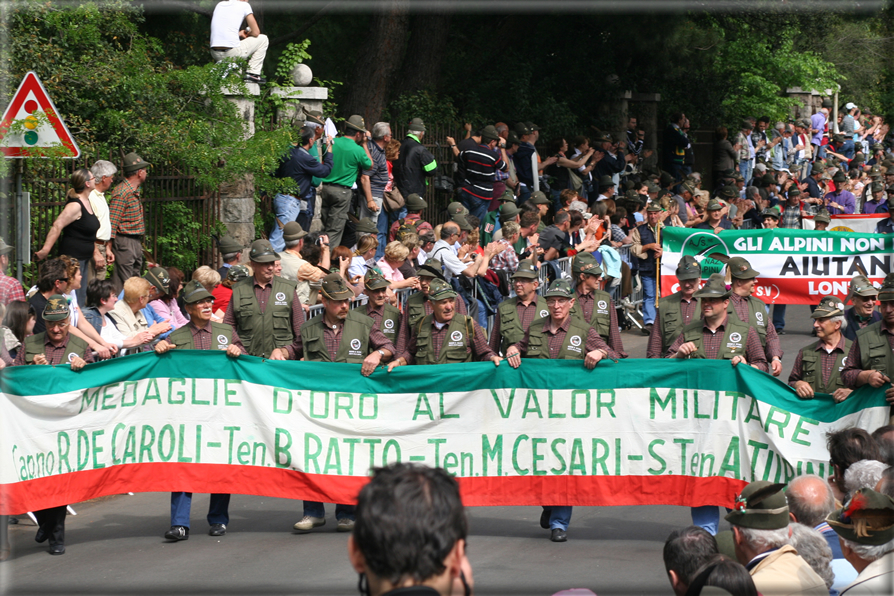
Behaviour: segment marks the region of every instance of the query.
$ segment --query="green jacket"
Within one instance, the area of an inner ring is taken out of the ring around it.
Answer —
[[[749,308],[749,320],[743,322],[756,329],[758,333],[761,345],[766,349],[767,335],[767,316],[766,306],[762,301],[752,296],[746,298]],[[734,307],[733,302],[731,298],[727,313],[733,315],[737,319],[741,321]]]
[[[434,347],[432,341],[432,325],[433,315],[427,315],[417,324],[416,343],[415,364],[441,364],[467,362],[472,362],[472,352],[471,348],[474,335],[474,325],[470,316],[455,314],[449,325],[438,359],[434,359]]]
[[[683,331],[684,323],[681,306],[682,296],[681,291],[659,299],[659,307],[661,326],[660,332],[662,341],[661,354],[662,358],[670,347]],[[694,317],[700,313],[700,299],[695,298],[696,304],[696,313]]]
[[[333,359],[325,346],[323,322],[324,313],[321,313],[302,325],[301,334],[305,360],[311,361],[361,363],[369,353],[369,334],[375,323],[372,318],[359,313],[355,310],[350,310],[345,321],[337,353]]]
[[[210,321],[212,340],[212,345],[211,349],[226,350],[232,342],[232,327],[226,324]],[[175,345],[176,349],[196,349],[192,333],[188,325],[179,328],[170,334],[167,341]]]
[[[390,304],[386,303],[384,307],[382,319],[379,325],[380,329],[385,336],[396,346],[400,325],[400,320],[401,314],[399,310]],[[368,316],[368,304],[363,304],[353,311]]]
[[[517,306],[519,301],[518,297],[514,297],[505,300],[498,305],[497,313],[500,323],[500,351],[505,354],[507,348],[523,339],[526,329],[523,328],[518,315]],[[539,318],[548,316],[548,308],[545,300],[542,296],[537,296],[536,301],[536,307],[538,311]]]
[[[231,300],[236,321],[235,327],[246,350],[250,355],[266,358],[272,353],[273,349],[286,347],[294,342],[291,317],[292,303],[296,296],[297,283],[277,276],[273,278],[272,288],[265,312],[261,313],[259,304],[255,296],[253,278],[246,279],[234,285]]]
[[[604,341],[609,342],[611,326],[611,310],[613,306],[610,295],[606,292],[601,290],[592,290],[594,302],[589,324],[595,328]],[[584,315],[582,307],[576,303],[571,310],[571,315],[575,316],[580,320],[584,320]]]
[[[820,356],[816,351],[821,342],[818,341],[800,350],[801,354],[801,379],[811,385],[815,392],[832,394],[836,389],[845,388],[841,376],[841,372],[844,368],[844,361],[850,351],[853,341],[845,339],[844,352],[839,354],[833,367],[828,383],[824,383],[820,361]]]
[[[724,337],[716,358],[730,360],[736,356],[746,357],[747,336],[750,328],[736,319],[728,316]],[[689,357],[706,359],[703,343],[703,333],[704,323],[702,319],[694,320],[683,328],[684,342],[694,342],[698,350]]]
[[[894,353],[891,349],[885,336],[881,333],[883,321],[878,321],[857,332],[856,340],[860,347],[861,359],[860,368],[864,370],[878,370],[890,378],[894,375]]]
[[[563,360],[584,360],[586,353],[586,341],[590,326],[578,319],[572,317],[562,346],[556,359]],[[526,358],[551,358],[548,344],[548,338],[543,331],[543,326],[549,317],[545,317],[534,320],[528,330],[528,349],[522,356]]]
[[[46,337],[46,333],[43,332],[29,336],[25,340],[25,364],[31,364],[35,356],[41,354],[45,354]],[[69,335],[66,351],[63,356],[63,363],[70,363],[72,358],[76,356],[84,358],[89,346],[85,341],[73,335]]]

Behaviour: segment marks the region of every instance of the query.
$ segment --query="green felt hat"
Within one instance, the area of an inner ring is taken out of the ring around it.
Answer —
[[[550,201],[545,194],[541,191],[535,191],[530,195],[529,202],[536,205],[545,204],[549,205]]]
[[[756,529],[779,529],[787,527],[790,521],[789,510],[785,496],[782,490],[786,484],[760,480],[751,483],[745,487],[736,499],[733,510],[724,517],[731,524]]]
[[[453,289],[449,283],[441,279],[435,279],[430,283],[430,287],[428,296],[429,300],[437,301],[449,298],[454,298],[458,295]]]
[[[553,281],[544,295],[547,298],[551,297],[574,298],[574,290],[570,280],[563,279]]]
[[[66,320],[70,315],[70,310],[68,301],[62,294],[55,294],[50,296],[43,310],[42,314],[43,320],[52,322]]]
[[[887,274],[882,283],[878,296],[879,301],[890,301],[894,300],[894,272]]]
[[[841,537],[855,543],[872,546],[880,546],[894,540],[894,499],[869,488],[860,488],[843,507],[829,514],[825,522]]]
[[[575,255],[572,261],[572,273],[576,279],[580,273],[584,273],[598,277],[602,275],[602,269],[598,262],[592,254],[586,251],[584,251]]]
[[[818,213],[814,217],[814,222],[817,222],[829,224],[831,223],[831,218],[829,213],[825,208],[818,210]]]
[[[330,273],[323,278],[322,283],[322,292],[325,297],[329,299],[338,301],[351,299],[354,295],[353,291],[349,288],[344,278],[338,273]]]
[[[811,313],[811,318],[816,319],[839,316],[844,315],[844,303],[840,301],[837,297],[831,296],[827,296],[822,298],[813,313]]]
[[[684,255],[678,263],[676,270],[676,276],[679,281],[683,281],[695,279],[699,279],[701,276],[701,267],[697,260],[692,255]]]
[[[191,280],[184,286],[182,295],[183,297],[183,301],[187,304],[192,304],[208,298],[213,298],[213,295],[197,280]]]
[[[748,261],[742,257],[733,257],[726,263],[732,277],[738,279],[751,279],[759,276],[761,274],[753,269]]]
[[[390,286],[390,282],[386,279],[378,268],[368,268],[364,276],[364,284],[366,289],[371,290],[377,290],[386,288]]]
[[[159,294],[167,294],[169,291],[170,281],[170,277],[166,269],[162,267],[154,267],[147,270],[144,278],[157,288]]]
[[[539,275],[538,272],[533,263],[530,259],[524,259],[519,262],[518,268],[511,277],[513,279],[519,278],[532,279],[538,279]]]
[[[265,239],[258,239],[252,243],[249,255],[250,261],[262,263],[273,262],[281,259],[280,255],[274,250],[271,243]]]
[[[247,266],[243,265],[236,265],[229,268],[227,272],[227,279],[234,283],[238,282],[251,276],[251,272]]]
[[[697,291],[693,294],[697,298],[728,298],[730,295],[730,291],[726,287],[724,276],[719,273],[713,273],[706,283]]]

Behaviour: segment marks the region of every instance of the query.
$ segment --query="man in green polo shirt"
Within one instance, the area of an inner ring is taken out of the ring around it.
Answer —
[[[329,237],[331,246],[340,246],[353,194],[352,189],[361,170],[369,170],[372,166],[372,160],[365,143],[368,132],[365,128],[364,119],[358,115],[353,115],[344,123],[344,134],[334,139],[332,146],[333,165],[330,174],[322,181],[321,200],[321,216],[324,232]]]

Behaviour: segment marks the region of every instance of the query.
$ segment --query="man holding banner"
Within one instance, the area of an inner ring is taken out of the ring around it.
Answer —
[[[757,330],[757,334],[765,353],[765,361],[769,362],[770,370],[774,376],[779,376],[782,371],[781,359],[783,354],[775,327],[767,324],[767,309],[764,303],[751,295],[757,277],[761,274],[754,270],[748,261],[742,257],[734,257],[728,260],[727,267],[731,276],[731,291],[728,310],[728,314],[735,314],[740,321]]]
[[[876,228],[875,233],[880,234],[894,234],[894,209],[889,208],[888,217],[887,219],[883,219],[878,222]]]
[[[531,259],[525,259],[520,261],[517,269],[512,276],[512,285],[516,293],[515,297],[505,299],[498,307],[489,342],[490,348],[496,353],[501,353],[505,354],[509,346],[521,340],[534,320],[548,315],[547,304],[543,297],[537,295],[539,284],[538,273]]]
[[[86,342],[77,337],[70,335],[70,314],[68,302],[63,295],[57,294],[50,296],[42,313],[47,331],[28,336],[25,340],[24,346],[20,347],[14,365],[23,365],[28,364],[56,366],[68,362],[72,371],[81,371],[87,363],[93,363],[92,352]],[[39,527],[35,539],[39,543],[49,540],[49,554],[54,555],[61,555],[65,553],[64,539],[67,504],[33,512]]]
[[[506,358],[511,367],[518,368],[522,358],[536,358],[570,360],[583,360],[585,368],[592,369],[605,357],[616,361],[620,357],[603,340],[594,328],[571,314],[575,294],[569,280],[556,280],[550,286],[545,295],[550,316],[537,319],[531,323],[522,340],[506,349]],[[540,521],[541,528],[552,530],[550,540],[554,542],[565,542],[572,512],[572,506],[563,505],[550,507],[544,506]]]
[[[229,325],[212,321],[214,298],[198,280],[192,280],[184,287],[183,298],[190,322],[172,333],[167,340],[161,340],[155,347],[156,354],[161,355],[173,349],[208,350],[216,349],[226,351],[227,355],[234,358],[247,353],[234,329]],[[171,527],[163,536],[170,541],[180,541],[189,539],[192,492],[172,492],[171,497]],[[230,499],[230,494],[211,494],[207,519],[210,526],[209,535],[216,537],[225,535],[229,521],[228,506]]]
[[[388,371],[391,372],[395,367],[410,364],[442,364],[491,360],[496,367],[503,360],[488,347],[486,333],[471,316],[457,314],[456,310],[457,294],[446,281],[435,279],[430,282],[428,298],[432,308],[432,313],[424,317],[410,329],[410,338],[404,351],[398,358],[389,364]]]
[[[859,331],[847,357],[847,364],[843,373],[844,386],[854,389],[867,384],[877,388],[886,386],[886,399],[890,404],[894,404],[894,350],[894,273],[889,273],[885,278],[878,296],[882,320]]]
[[[368,377],[380,363],[391,358],[395,351],[394,345],[380,331],[374,319],[355,310],[349,310],[349,304],[354,294],[340,274],[332,272],[322,280],[322,300],[324,311],[301,326],[301,343],[296,352],[296,358],[303,354],[306,361],[339,362],[362,364],[361,373]],[[322,502],[304,501],[302,518],[292,527],[299,531],[308,531],[325,524],[325,510]],[[337,532],[350,532],[354,526],[355,515],[353,505],[336,504]]]
[[[694,293],[698,289],[701,276],[701,268],[695,258],[689,255],[684,255],[680,260],[677,267],[676,274],[680,289],[675,293],[660,299],[656,320],[651,332],[647,348],[646,358],[663,358],[671,344],[681,333],[685,325],[689,324],[700,311],[699,299],[694,297]]]
[[[823,298],[811,316],[814,320],[813,326],[819,340],[799,351],[788,380],[789,385],[794,388],[798,396],[803,399],[813,398],[816,392],[831,394],[836,402],[844,401],[853,390],[844,387],[840,372],[844,369],[844,360],[850,350],[852,342],[843,336],[842,329],[846,323],[844,318],[843,303],[833,296],[828,296]]]
[[[699,290],[693,294],[699,300],[702,314],[702,318],[685,325],[681,333],[668,349],[666,358],[677,358],[728,359],[734,367],[742,362],[767,373],[767,363],[756,330],[729,315],[730,292],[725,286],[723,274],[712,274],[707,283]],[[719,509],[715,506],[707,505],[692,508],[692,519],[694,524],[705,529],[712,534],[716,534],[719,522]]]

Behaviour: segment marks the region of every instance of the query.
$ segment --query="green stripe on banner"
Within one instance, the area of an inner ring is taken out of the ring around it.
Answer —
[[[737,392],[754,397],[760,401],[821,422],[830,422],[867,408],[885,405],[884,391],[865,386],[837,405],[830,395],[818,394],[815,399],[803,400],[785,383],[749,366],[734,367],[726,361],[694,360],[634,359],[601,362],[589,372],[576,362],[525,360],[517,371],[504,362],[495,368],[491,363],[471,363],[434,366],[404,366],[388,374],[382,366],[370,377],[359,375],[361,365],[288,361],[266,361],[249,355],[234,359],[219,351],[207,352],[181,350],[160,356],[147,353],[92,364],[81,372],[73,372],[66,366],[26,366],[7,369],[0,381],[0,390],[11,395],[51,394],[96,387],[123,381],[156,378],[238,379],[255,384],[320,391],[342,390],[357,393],[420,393],[436,391],[469,391],[508,388],[555,389],[577,389],[682,388],[698,390]]]

